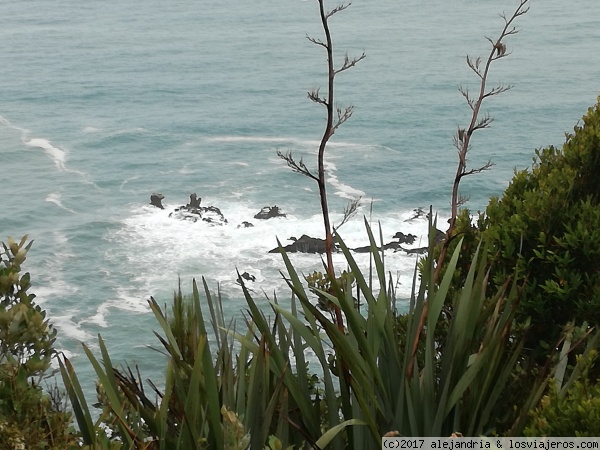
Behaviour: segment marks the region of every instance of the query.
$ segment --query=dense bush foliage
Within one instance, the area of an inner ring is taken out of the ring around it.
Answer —
[[[536,151],[533,167],[517,172],[501,197],[491,199],[485,213],[478,218],[477,226],[471,226],[467,211],[463,211],[455,232],[456,236],[466,235],[464,243],[470,243],[470,248],[464,248],[465,256],[473,252],[481,237],[490,243],[491,276],[497,288],[516,274],[522,290],[519,316],[523,322],[527,317],[531,318],[528,342],[529,347],[537,347],[540,340],[551,344],[555,343],[563,327],[569,322],[575,320],[600,324],[600,209],[600,184],[597,177],[600,172],[600,103],[587,112],[572,134],[568,134],[562,149],[550,147]],[[457,287],[464,279],[464,274],[457,271]]]
[[[71,427],[71,415],[66,412],[59,393],[54,389],[50,394],[42,390],[40,383],[49,370],[54,351],[56,332],[46,318],[46,314],[34,301],[35,295],[27,293],[30,287],[30,273],[21,274],[21,268],[31,244],[25,245],[28,238],[24,237],[19,244],[10,238],[0,247],[0,448],[10,450],[15,449],[65,449],[76,442],[74,431]]]
[[[582,377],[578,378],[572,385],[567,385],[561,389],[556,381],[552,383],[549,391],[542,399],[539,407],[531,414],[531,422],[524,432],[525,436],[566,436],[589,437],[600,436],[600,380],[590,380],[588,370],[589,365],[598,354],[594,351],[583,364],[586,369]]]

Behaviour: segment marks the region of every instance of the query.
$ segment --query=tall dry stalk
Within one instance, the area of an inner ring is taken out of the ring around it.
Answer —
[[[352,116],[354,108],[352,105],[343,108],[335,105],[334,98],[335,79],[337,75],[353,67],[366,56],[364,52],[359,57],[351,58],[346,54],[343,63],[337,69],[334,64],[333,45],[329,24],[329,19],[335,14],[348,8],[351,3],[339,5],[330,11],[325,11],[324,0],[318,0],[321,23],[325,36],[324,40],[307,36],[308,40],[314,44],[323,47],[327,53],[328,76],[328,86],[326,95],[322,95],[319,88],[311,90],[307,94],[310,100],[326,107],[326,125],[319,145],[317,161],[318,166],[316,175],[306,166],[302,158],[298,162],[294,158],[291,151],[284,153],[278,150],[277,155],[283,159],[292,170],[315,180],[318,184],[321,208],[325,233],[325,248],[328,276],[332,282],[336,279],[332,256],[333,246],[333,229],[330,221],[328,199],[327,199],[324,157],[328,142],[338,128]],[[340,308],[336,306],[335,313],[339,328],[343,326]],[[343,223],[348,215],[347,211],[355,212],[357,203],[353,202],[345,211]]]
[[[451,199],[451,215],[447,232],[438,260],[435,276],[435,280],[439,279],[439,274],[447,253],[448,248],[455,229],[458,212],[458,208],[468,200],[459,194],[459,186],[464,177],[482,172],[491,168],[493,164],[490,160],[482,166],[468,169],[467,158],[470,147],[471,139],[475,131],[488,128],[494,119],[485,112],[481,118],[481,108],[484,100],[488,98],[502,93],[512,88],[512,86],[499,84],[491,88],[486,87],[492,63],[509,55],[504,39],[511,35],[517,34],[518,30],[513,25],[514,21],[529,10],[528,4],[529,0],[520,0],[519,5],[509,18],[504,12],[501,16],[504,21],[504,26],[498,38],[494,40],[486,36],[491,45],[490,52],[483,65],[481,57],[474,58],[467,56],[466,61],[469,68],[479,77],[480,81],[478,96],[474,99],[467,88],[460,87],[459,90],[464,97],[472,112],[471,120],[467,128],[459,127],[453,138],[454,145],[458,151],[458,163],[453,185]]]
[[[481,57],[474,58],[467,56],[467,65],[480,79],[479,93],[476,99],[472,97],[468,90],[464,88],[458,88],[472,111],[471,121],[468,128],[458,128],[453,140],[454,144],[458,151],[458,164],[453,186],[451,198],[451,216],[448,229],[441,249],[434,275],[434,283],[437,283],[454,233],[459,206],[465,203],[467,199],[459,195],[459,189],[460,183],[464,177],[490,169],[493,164],[491,161],[477,168],[469,169],[467,165],[467,158],[473,133],[478,130],[488,128],[494,119],[487,114],[480,117],[482,104],[485,99],[509,90],[513,86],[497,85],[492,88],[486,87],[492,63],[509,55],[504,39],[508,36],[517,34],[518,30],[513,26],[513,22],[518,18],[529,11],[528,0],[520,0],[519,4],[510,17],[504,13],[500,15],[504,21],[504,26],[498,38],[494,40],[486,36],[491,45],[491,50],[483,66]],[[419,330],[423,330],[429,307],[426,303],[419,320]],[[414,360],[420,340],[416,339],[412,352],[412,360],[408,371],[412,374]]]

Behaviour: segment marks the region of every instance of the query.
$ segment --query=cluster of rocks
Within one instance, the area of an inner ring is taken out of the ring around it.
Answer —
[[[175,209],[168,216],[176,219],[194,222],[203,221],[213,225],[223,225],[229,223],[220,210],[214,206],[201,206],[202,199],[198,197],[196,193],[192,193],[188,204]],[[321,254],[325,253],[325,240],[311,237],[303,234],[299,239],[292,236],[288,240],[293,242],[282,248],[288,253],[316,253]],[[383,250],[403,251],[409,254],[422,254],[427,252],[429,247],[407,248],[402,245],[412,245],[416,241],[417,236],[399,231],[393,236],[395,240],[383,245]],[[277,205],[264,207],[255,215],[253,219],[264,220],[286,216]],[[150,204],[163,210],[162,200],[166,197],[160,193],[153,193],[150,197]],[[414,213],[406,222],[429,217],[429,213],[422,208],[413,209]],[[356,253],[368,253],[371,249],[370,245],[351,249]],[[436,242],[444,241],[445,233],[437,229]],[[236,228],[248,228],[254,226],[250,221],[244,221]],[[240,276],[248,281],[254,281],[254,277],[245,272]],[[279,248],[274,248],[268,253],[279,253]],[[333,251],[338,251],[335,245]]]
[[[286,214],[282,213],[280,209],[276,204],[272,207],[267,206],[260,209],[262,210],[253,217],[256,219],[265,220],[277,217],[286,217]]]
[[[201,206],[202,199],[198,197],[196,193],[192,193],[188,204],[176,208],[168,216],[172,218],[194,222],[203,221],[213,225],[223,225],[228,223],[227,219],[225,218],[220,209],[214,206]],[[253,218],[260,220],[265,220],[278,217],[287,217],[276,204],[272,207],[268,206],[263,207]],[[150,197],[150,205],[163,209],[162,201],[165,197],[160,193],[152,193]],[[247,228],[255,226],[250,222],[244,221],[236,227],[239,228]]]
[[[394,250],[394,252],[400,250],[405,251],[409,253],[412,252],[412,249],[406,249],[401,245],[404,244],[412,245],[415,241],[418,236],[411,234],[405,234],[402,232],[397,232],[393,237],[393,239],[399,239],[396,241],[392,241],[388,243],[383,245],[383,250]],[[364,246],[351,249],[355,252],[360,253],[366,253],[370,252],[371,248],[370,246]],[[382,248],[377,248],[380,250]]]
[[[192,193],[190,196],[190,202],[187,204],[174,209],[174,211],[169,214],[169,217],[181,220],[185,220],[193,222],[203,221],[213,225],[221,225],[229,223],[218,207],[212,206],[203,207],[201,204],[202,199],[197,197],[197,193]]]

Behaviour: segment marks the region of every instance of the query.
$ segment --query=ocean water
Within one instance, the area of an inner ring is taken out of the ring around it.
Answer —
[[[201,1],[114,0],[81,2],[29,0],[0,2],[0,167],[2,171],[0,221],[1,237],[27,235],[35,241],[25,266],[33,275],[33,291],[59,331],[58,347],[71,356],[82,377],[93,377],[81,350],[82,341],[96,349],[97,335],[102,334],[115,360],[138,363],[145,376],[159,377],[164,367],[159,355],[146,347],[158,343],[151,333],[158,328],[146,303],[151,294],[161,303],[169,303],[179,279],[185,292],[190,292],[192,279],[204,276],[213,291],[221,290],[227,316],[238,317],[244,305],[235,269],[255,275],[251,286],[260,303],[275,291],[280,299],[290,297],[278,272],[284,267],[280,256],[267,252],[292,236],[323,234],[316,183],[290,171],[275,153],[289,150],[313,167],[324,124],[324,109],[306,99],[306,91],[326,85],[325,54],[305,36],[321,37],[316,1]],[[432,206],[443,222],[448,216],[450,191],[457,158],[451,139],[458,125],[466,126],[471,116],[457,86],[477,89],[477,78],[465,65],[465,55],[486,56],[490,46],[483,36],[496,37],[504,23],[497,14],[515,9],[515,1],[436,0],[355,0],[350,8],[331,19],[336,60],[365,52],[367,57],[354,68],[339,75],[335,94],[340,105],[355,105],[355,114],[334,136],[326,154],[329,200],[335,223],[348,199],[363,196],[361,211],[339,231],[350,246],[367,245],[363,216],[380,227],[387,243],[397,231],[425,236],[425,220],[409,220],[414,208]],[[489,82],[513,85],[511,90],[486,102],[484,108],[495,120],[491,127],[475,134],[470,159],[473,168],[491,159],[496,165],[491,171],[466,179],[462,186],[473,210],[484,209],[490,196],[500,195],[515,168],[527,168],[536,148],[559,144],[600,94],[600,1],[582,0],[575,5],[558,0],[532,1],[530,12],[515,22],[521,32],[506,39],[511,55],[493,65]],[[220,227],[174,220],[167,214],[187,202],[191,192],[221,209],[229,224]],[[385,255],[400,296],[408,297],[416,257],[400,252]],[[301,273],[321,268],[320,256],[294,254],[291,259]],[[252,217],[264,206],[276,204],[288,217],[259,222]],[[151,192],[163,192],[165,211],[149,206]],[[236,228],[243,220],[255,223],[253,228]],[[369,259],[356,255],[365,271]],[[343,259],[336,254],[337,267],[343,268]]]

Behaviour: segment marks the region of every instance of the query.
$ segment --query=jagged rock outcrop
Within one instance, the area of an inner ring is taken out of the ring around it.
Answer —
[[[404,244],[412,245],[415,241],[417,237],[416,235],[410,234],[405,234],[402,232],[397,232],[393,237],[393,239],[397,239],[400,244],[406,243]]]
[[[241,284],[242,279],[249,281],[255,282],[256,281],[256,277],[255,276],[250,274],[247,272],[243,272],[239,277],[237,281]]]
[[[213,206],[193,208],[186,206],[182,206],[176,209],[168,216],[180,220],[187,220],[192,222],[203,221],[213,225],[223,225],[228,223],[227,220],[222,213],[219,208]]]
[[[202,199],[197,197],[197,193],[192,193],[190,196],[190,202],[184,206],[175,209],[169,215],[170,218],[195,222],[201,221],[209,223],[213,225],[223,225],[228,223],[227,219],[225,218],[220,209],[214,206],[210,206],[204,207],[200,206]],[[160,200],[165,197],[161,194],[152,194],[151,199],[151,203],[160,208],[164,209],[160,203]],[[155,199],[155,195],[159,203],[158,204],[152,203]]]
[[[164,208],[162,204],[162,199],[164,199],[165,198],[163,194],[159,193],[152,193],[150,197],[150,204],[161,209],[165,209]]]
[[[413,215],[409,218],[404,221],[405,222],[409,222],[415,220],[415,219],[428,218],[429,213],[422,208],[423,207],[419,207],[415,209],[413,209]]]
[[[190,202],[185,206],[188,208],[200,208],[201,201],[202,199],[201,198],[197,198],[197,194],[196,193],[192,193],[190,196]]]
[[[293,241],[293,243],[284,247],[283,247],[286,252],[291,253],[297,252],[306,253],[317,253],[321,254],[326,252],[325,240],[311,237],[306,235],[302,235],[298,240],[294,236],[288,239]],[[275,253],[279,252],[278,247],[269,251],[269,253]]]
[[[259,219],[264,220],[277,217],[286,217],[286,214],[282,213],[278,206],[276,204],[272,207],[267,206],[262,208],[261,211],[254,216],[255,219]]]

